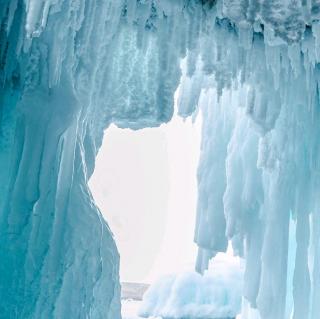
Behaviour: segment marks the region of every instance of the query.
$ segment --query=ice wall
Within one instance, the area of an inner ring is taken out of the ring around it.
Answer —
[[[206,50],[199,49],[202,54],[200,66],[205,73],[209,64],[212,71],[202,80],[207,91],[202,96],[199,104],[204,112],[203,142],[199,170],[199,201],[195,239],[200,247],[197,267],[201,272],[206,266],[209,258],[226,247],[226,239],[232,240],[235,251],[246,259],[246,266],[244,296],[252,308],[258,308],[261,318],[288,318],[292,314],[294,318],[317,318],[319,314],[319,228],[318,187],[319,154],[317,137],[319,133],[318,50],[318,26],[316,22],[301,33],[292,26],[282,26],[281,36],[269,24],[260,25],[254,24],[253,34],[249,24],[231,26],[230,21],[220,20],[220,25],[215,27],[209,37],[211,53],[209,58]],[[296,227],[295,236],[296,246],[289,240],[290,227]],[[250,314],[243,313],[243,318],[251,318]],[[203,40],[202,45],[206,46],[209,40]],[[299,21],[290,17],[291,23]],[[304,21],[301,13],[298,18]]]
[[[137,25],[137,19],[144,19],[150,8],[145,4],[125,8],[122,1],[1,1],[0,3],[1,36],[0,41],[1,120],[0,227],[1,236],[0,253],[0,317],[5,319],[16,318],[94,318],[113,319],[120,318],[119,256],[111,233],[94,203],[86,182],[94,170],[94,159],[101,142],[104,129],[112,122],[122,127],[138,128],[157,125],[170,119],[172,113],[173,95],[179,80],[179,63],[176,51],[170,50],[170,42],[161,43],[161,37],[168,39],[170,29],[169,24],[163,23],[161,36],[144,39],[145,29]],[[177,32],[170,32],[173,44],[178,36]]]
[[[86,183],[94,168],[94,159],[101,143],[104,130],[112,121],[121,127],[139,128],[158,125],[170,120],[173,110],[173,96],[182,75],[179,103],[181,116],[189,116],[202,109],[204,116],[202,155],[199,168],[199,202],[195,239],[199,246],[198,271],[205,269],[208,259],[226,248],[227,239],[232,240],[235,250],[246,259],[245,288],[244,294],[250,307],[257,307],[262,319],[283,319],[289,316],[293,299],[293,317],[315,319],[320,312],[320,273],[320,227],[318,202],[319,182],[319,96],[320,2],[315,0],[170,0],[0,0],[0,98],[1,104],[0,171],[0,243],[0,313],[3,318],[119,318],[118,254],[111,233],[94,204]],[[181,58],[186,58],[185,73],[180,70]],[[291,240],[295,234],[296,246]]]

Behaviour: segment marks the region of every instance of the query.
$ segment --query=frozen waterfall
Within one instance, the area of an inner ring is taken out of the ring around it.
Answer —
[[[95,160],[105,129],[112,123],[122,128],[136,129],[157,126],[172,119],[174,94],[180,82],[179,113],[183,118],[203,113],[202,147],[198,173],[199,196],[195,236],[199,251],[196,267],[200,273],[206,269],[209,259],[227,248],[228,241],[232,242],[234,251],[245,260],[243,319],[255,319],[258,311],[260,319],[318,319],[320,314],[320,97],[320,0],[0,0],[0,243],[0,318],[7,319],[73,318],[120,319],[119,257],[111,232],[95,204],[87,185],[94,168]]]

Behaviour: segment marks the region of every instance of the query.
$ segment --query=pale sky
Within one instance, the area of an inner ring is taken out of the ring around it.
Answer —
[[[193,269],[196,253],[196,246],[193,242],[193,236],[196,208],[197,189],[196,176],[200,148],[201,118],[199,117],[194,125],[190,119],[184,121],[175,115],[171,122],[158,128],[146,129],[135,131],[120,129],[112,125],[105,133],[103,144],[97,158],[95,171],[89,183],[94,197],[98,205],[114,234],[121,257],[121,266],[120,271],[121,281],[140,282],[151,282],[158,277],[164,274]]]

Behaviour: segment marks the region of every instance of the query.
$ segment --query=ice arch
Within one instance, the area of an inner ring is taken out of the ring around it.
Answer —
[[[215,252],[226,249],[226,238],[231,239],[236,249],[247,261],[245,296],[251,307],[257,308],[262,319],[285,319],[291,313],[288,292],[294,300],[293,317],[316,319],[320,311],[320,246],[319,239],[320,229],[318,199],[319,185],[319,95],[320,3],[316,0],[219,0],[215,1],[179,0],[2,0],[0,8],[0,66],[1,98],[0,247],[0,313],[3,318],[119,318],[118,255],[110,230],[102,220],[88,190],[87,181],[94,168],[94,159],[101,142],[104,129],[111,123],[136,129],[169,121],[172,115],[173,95],[181,77],[180,58],[187,56],[187,73],[182,75],[182,88],[180,98],[180,115],[189,117],[199,105],[204,111],[203,145],[199,171],[199,206],[195,239],[200,248],[197,266],[201,272]],[[296,249],[289,254],[290,217],[296,224]],[[295,265],[293,276],[287,276],[289,265]],[[233,91],[231,98],[226,92]]]

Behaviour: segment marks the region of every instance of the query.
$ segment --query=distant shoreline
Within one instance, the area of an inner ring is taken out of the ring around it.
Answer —
[[[145,292],[149,287],[150,285],[148,284],[140,283],[122,282],[121,285],[121,299],[124,300],[130,299],[138,301],[141,301]]]

